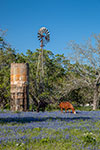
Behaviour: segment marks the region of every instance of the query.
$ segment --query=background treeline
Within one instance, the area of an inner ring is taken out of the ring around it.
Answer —
[[[36,110],[37,107],[41,107],[41,103],[44,104],[46,109],[57,109],[59,102],[64,100],[72,102],[74,106],[79,106],[87,104],[93,105],[93,109],[96,110],[95,109],[99,108],[99,98],[100,70],[100,63],[99,65],[100,60],[99,55],[100,57],[100,38],[98,34],[98,36],[94,35],[93,36],[96,42],[96,46],[92,45],[92,42],[89,38],[88,42],[83,45],[77,44],[73,41],[72,40],[69,44],[69,48],[71,49],[72,53],[70,58],[64,56],[64,54],[60,55],[61,54],[54,55],[52,51],[48,50],[44,50],[44,57],[43,55],[44,62],[43,66],[44,66],[43,90],[41,92],[41,85],[39,81],[40,80],[36,78],[37,69],[38,57],[41,50],[37,48],[34,52],[30,50],[27,50],[26,54],[20,53],[18,53],[7,44],[1,33],[0,38],[0,108],[9,108],[10,104],[10,67],[11,63],[28,63],[29,65],[29,92],[30,110]],[[3,33],[3,31],[0,32]]]

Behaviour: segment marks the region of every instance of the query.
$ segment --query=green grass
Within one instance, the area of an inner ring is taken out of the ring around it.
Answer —
[[[87,141],[84,139],[86,139],[85,134],[86,133],[88,133],[88,130],[84,129],[84,130],[77,129],[73,129],[67,130],[69,129],[61,130],[56,130],[58,131],[51,129],[50,130],[46,129],[35,128],[31,131],[29,130],[25,133],[21,133],[19,130],[19,134],[29,134],[29,141],[24,144],[24,143],[9,142],[5,145],[6,144],[2,144],[2,146],[0,146],[0,150],[34,150],[32,149],[37,150],[77,150],[82,148],[82,144],[83,146],[84,144],[83,149],[87,149],[87,148],[89,145],[93,147],[95,145],[100,143],[100,134],[97,133],[100,133],[100,129],[99,131],[92,132],[91,137],[90,136],[91,140],[87,137]],[[43,134],[47,134],[47,137],[44,137],[44,138],[32,141],[31,142],[31,137],[37,136],[41,134],[41,129]],[[69,135],[68,139],[64,139],[64,136],[62,135]],[[95,143],[93,143],[92,138],[92,136],[95,136]],[[53,138],[51,138],[49,137],[52,136]],[[98,147],[99,148],[100,148],[99,144]],[[99,125],[98,123],[95,124]],[[57,137],[55,138],[54,138],[55,136]],[[89,139],[90,140],[90,144],[89,141]],[[88,142],[89,143],[85,143],[87,142]]]
[[[4,137],[6,138],[1,142],[0,146],[0,150],[89,150],[87,149],[94,150],[99,150],[100,148],[100,121],[99,116],[100,112],[99,111],[87,112],[81,112],[79,111],[76,115],[67,113],[55,112],[50,112],[52,113],[47,112],[43,113],[30,113],[28,117],[31,119],[33,119],[29,116],[33,115],[31,116],[34,118],[40,118],[40,120],[33,120],[33,122],[28,122],[22,123],[18,121],[12,122],[14,121],[8,122],[0,122],[0,140]],[[12,141],[8,139],[7,140],[5,139],[11,136],[12,137]],[[25,114],[27,113],[20,115],[21,116],[25,115],[25,116],[29,113]],[[3,116],[2,114],[3,119],[5,119],[4,112]],[[16,113],[12,114],[11,115],[16,115]],[[59,126],[56,128],[57,124]],[[8,115],[10,118],[10,114]],[[21,122],[21,118],[19,118],[20,120]],[[46,128],[45,124],[47,124]]]

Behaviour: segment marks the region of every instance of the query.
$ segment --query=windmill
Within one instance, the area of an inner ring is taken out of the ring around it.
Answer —
[[[36,76],[37,84],[41,84],[42,86],[43,89],[43,85],[44,73],[44,68],[43,53],[43,48],[45,45],[46,44],[50,41],[50,34],[48,30],[49,29],[44,28],[46,27],[41,27],[38,32],[38,38],[41,44],[40,45],[41,49],[40,49],[38,58],[37,67]]]

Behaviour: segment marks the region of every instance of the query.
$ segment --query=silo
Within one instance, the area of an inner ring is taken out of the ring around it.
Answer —
[[[11,111],[27,111],[29,108],[29,65],[26,63],[12,63],[11,66],[11,77],[10,75],[11,79],[10,77],[11,88],[10,93],[11,91],[11,98],[10,107]]]

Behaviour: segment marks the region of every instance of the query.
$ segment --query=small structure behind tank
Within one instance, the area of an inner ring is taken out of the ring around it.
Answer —
[[[28,111],[29,107],[29,65],[26,63],[12,63],[11,66],[11,73],[10,78],[11,88],[10,93],[11,91],[11,96],[10,107],[11,111]]]

